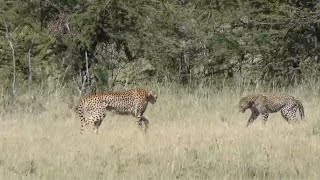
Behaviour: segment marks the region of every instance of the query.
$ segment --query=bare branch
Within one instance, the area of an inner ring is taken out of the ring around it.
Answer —
[[[111,86],[112,90],[115,85],[115,81],[116,83],[117,78],[120,73],[125,67],[128,63],[129,65],[129,62],[125,62],[124,65],[123,65],[119,67],[117,72],[114,76],[112,80]]]
[[[90,78],[89,73],[89,67],[88,58],[87,51],[85,51],[85,55],[86,67],[86,74],[88,82],[89,80],[89,76]]]
[[[12,89],[12,93],[14,97],[16,93],[16,86],[15,88],[16,78],[16,65],[15,54],[15,50],[12,42],[10,32],[9,34],[8,26],[5,20],[3,20],[5,25],[6,30],[6,34],[5,36],[9,44],[12,51],[12,58],[13,70],[13,74]],[[19,27],[20,26],[18,26],[15,30]]]
[[[85,75],[81,85],[79,84],[77,80],[73,77],[73,81],[77,84],[77,89],[79,92],[79,97],[83,95],[82,94],[86,80],[86,76]],[[81,73],[80,76],[81,78]]]
[[[31,56],[31,47],[28,52],[27,58],[28,56],[28,62],[29,76],[28,78],[29,82],[29,91],[32,84],[32,71]]]

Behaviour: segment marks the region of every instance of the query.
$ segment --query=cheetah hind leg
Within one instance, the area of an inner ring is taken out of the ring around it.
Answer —
[[[281,113],[284,119],[286,119],[287,122],[291,124],[294,124],[298,122],[296,115],[297,107],[293,107],[289,109],[283,109],[282,108]]]
[[[282,108],[281,113],[282,117],[289,123],[290,123],[289,120],[289,118],[287,116],[287,111],[283,109]]]
[[[100,126],[102,122],[106,115],[106,114],[103,108],[100,109],[93,114],[93,116],[91,116],[92,120],[91,121],[93,128],[94,134],[98,135],[96,134],[98,134],[98,129]]]
[[[87,133],[88,131],[90,126],[94,125],[93,124],[91,121],[91,118],[81,121],[80,130],[80,134],[83,135],[85,130]]]
[[[83,134],[83,132],[88,132],[89,128],[89,127],[91,124],[88,120],[86,121],[81,123],[80,135],[81,134]]]
[[[81,121],[80,130],[80,134],[82,135],[85,130],[85,125],[86,127],[85,121]]]
[[[85,121],[87,122],[84,122],[85,131],[87,132],[90,130],[88,129],[93,129],[94,132],[97,133],[96,123],[97,119],[96,121],[95,117],[92,116],[90,117]]]
[[[81,113],[79,113],[80,123],[80,134],[83,134],[83,132],[85,128],[85,122],[86,120],[83,114]]]
[[[85,129],[85,122],[86,122],[85,118],[81,118],[80,127],[80,134],[83,134],[83,132]]]
[[[263,125],[266,125],[267,119],[268,121],[269,114],[267,113],[263,113],[262,115]]]
[[[94,122],[93,125],[94,126],[93,129],[95,134],[98,134],[98,129],[101,124],[102,120],[98,120]]]

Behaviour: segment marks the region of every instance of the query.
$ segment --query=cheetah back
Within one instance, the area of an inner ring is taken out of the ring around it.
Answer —
[[[108,110],[112,110],[118,113],[119,114],[131,114],[135,116],[140,116],[143,114],[147,107],[148,103],[148,93],[146,90],[142,89],[134,89],[128,91],[122,92],[118,92],[110,93],[103,98],[103,100],[107,105],[108,103]]]

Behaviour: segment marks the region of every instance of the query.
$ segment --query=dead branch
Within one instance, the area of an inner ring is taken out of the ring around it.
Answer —
[[[6,30],[6,34],[5,36],[7,40],[12,51],[12,58],[13,70],[13,74],[12,89],[12,93],[14,97],[16,93],[16,86],[15,88],[16,78],[16,64],[15,55],[15,51],[12,40],[11,39],[11,34],[9,33],[8,26],[5,20],[3,20],[5,25]]]
[[[77,84],[77,89],[79,92],[79,97],[83,95],[82,94],[86,80],[86,76],[84,76],[84,78],[80,86],[80,84],[79,84],[77,80],[73,77],[73,81]],[[80,77],[82,77],[81,74],[80,72]]]
[[[32,71],[31,56],[31,47],[28,52],[28,56],[27,54],[28,59],[28,63],[29,75],[28,79],[29,83],[29,91],[32,84]]]

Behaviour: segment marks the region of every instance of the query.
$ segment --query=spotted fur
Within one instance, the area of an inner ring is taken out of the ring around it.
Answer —
[[[131,90],[120,92],[100,93],[87,96],[83,98],[78,106],[78,113],[80,118],[81,124],[80,131],[81,135],[86,127],[87,130],[90,125],[93,129],[96,134],[98,133],[98,129],[106,115],[107,111],[113,111],[121,115],[132,115],[138,119],[137,123],[142,129],[143,123],[145,132],[148,128],[149,122],[143,115],[146,109],[149,102],[153,104],[157,101],[157,95],[154,91],[150,91],[143,89],[131,89]]]
[[[268,94],[260,93],[258,94],[254,94],[246,96],[241,99],[239,103],[239,108],[240,112],[244,113],[247,109],[251,109],[252,113],[249,119],[248,120],[246,127],[247,127],[261,114],[263,119],[264,125],[268,119],[269,113],[275,113],[281,110],[281,114],[284,119],[289,123],[299,122],[298,121],[296,114],[297,109],[299,109],[301,120],[304,120],[304,108],[301,102],[293,97],[288,95],[274,93],[272,94]]]

